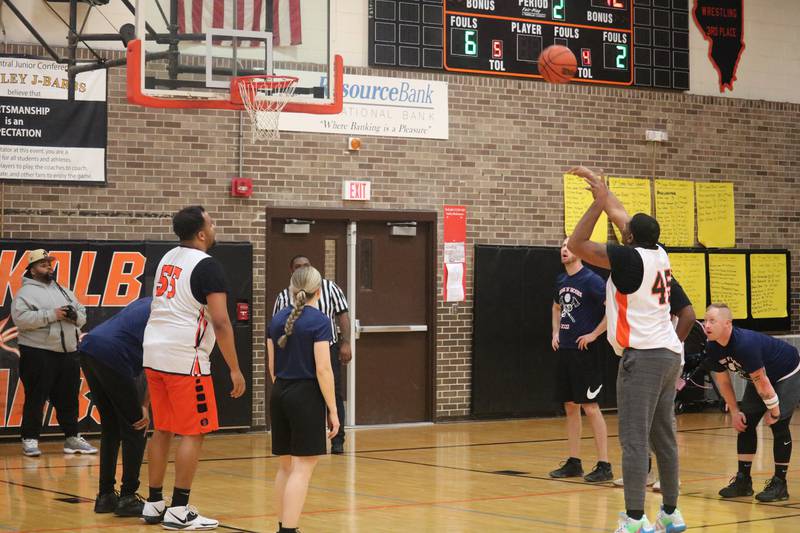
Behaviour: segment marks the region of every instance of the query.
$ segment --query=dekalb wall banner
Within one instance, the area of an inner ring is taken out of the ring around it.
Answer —
[[[19,435],[24,397],[24,389],[18,379],[19,354],[14,325],[10,317],[11,300],[21,286],[27,262],[27,251],[38,248],[46,248],[57,261],[55,268],[56,281],[62,286],[70,288],[87,309],[87,323],[81,330],[87,332],[138,298],[152,294],[155,271],[162,256],[177,244],[168,242],[122,241],[16,241],[0,241],[0,435]],[[221,428],[246,428],[252,425],[252,328],[250,320],[238,320],[234,310],[238,304],[252,303],[252,245],[248,243],[221,243],[208,252],[222,263],[228,282],[228,303],[240,365],[247,384],[247,392],[239,399],[230,398],[228,393],[231,387],[228,370],[217,347],[212,354],[212,375],[215,386]],[[88,386],[83,376],[79,397],[79,426],[81,431],[98,431],[99,415],[92,401]],[[45,405],[43,434],[59,433],[55,413],[49,405]]]
[[[74,101],[68,101],[68,82],[66,66],[53,61],[33,58],[0,56],[0,180],[35,180],[42,181],[104,183],[106,179],[107,105],[106,99],[107,73],[105,69],[82,73],[77,75]]]
[[[325,115],[282,113],[279,119],[279,130],[286,131],[326,133],[338,133],[353,136],[370,136],[438,139],[449,139],[448,83],[438,81],[353,75],[345,74],[343,82],[343,111],[338,115]],[[299,77],[302,83],[316,81],[309,79],[311,73],[298,71],[279,72]]]

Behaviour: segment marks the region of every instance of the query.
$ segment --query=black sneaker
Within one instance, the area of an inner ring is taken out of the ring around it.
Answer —
[[[344,454],[344,444],[345,443],[336,441],[337,442],[332,442],[331,447],[331,454]]]
[[[559,478],[578,477],[583,476],[583,471],[580,459],[569,458],[568,460],[561,464],[560,468],[550,472],[549,476],[553,478]]]
[[[94,512],[99,514],[104,513],[109,513],[114,512],[118,503],[119,497],[115,491],[110,493],[102,494],[97,495],[94,507]]]
[[[752,488],[752,479],[739,472],[735,477],[731,478],[729,485],[719,491],[719,495],[724,498],[730,498],[746,496],[752,496],[754,492]]]
[[[787,488],[787,484],[786,480],[776,477],[772,477],[766,484],[764,490],[756,495],[756,499],[762,502],[772,502],[786,500],[790,497]]]
[[[595,468],[588,474],[583,479],[588,482],[601,482],[613,480],[613,472],[610,463],[598,462]]]
[[[114,512],[115,516],[126,517],[138,517],[142,516],[144,505],[144,500],[139,494],[128,494],[120,497]]]

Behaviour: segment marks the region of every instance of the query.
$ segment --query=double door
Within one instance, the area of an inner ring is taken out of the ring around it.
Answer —
[[[349,299],[353,361],[343,368],[347,424],[363,425],[428,421],[432,419],[434,339],[433,315],[435,272],[435,213],[378,211],[274,209],[268,211],[267,272],[266,303],[270,314],[277,294],[288,285],[290,275],[289,262],[295,255],[304,255],[328,279],[337,283]]]

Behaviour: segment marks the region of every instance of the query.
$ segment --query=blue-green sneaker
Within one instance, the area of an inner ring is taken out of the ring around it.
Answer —
[[[619,518],[619,526],[615,533],[655,533],[655,530],[653,526],[645,515],[639,520],[635,520],[629,517],[625,512],[621,512]]]
[[[667,514],[664,510],[662,506],[656,518],[655,527],[655,531],[659,533],[680,533],[686,530],[687,527],[679,510],[676,508],[672,514]]]

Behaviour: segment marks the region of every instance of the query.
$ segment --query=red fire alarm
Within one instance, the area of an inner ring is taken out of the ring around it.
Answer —
[[[252,179],[248,178],[234,177],[231,182],[231,196],[235,197],[239,197],[248,198],[252,196],[253,188]]]
[[[246,302],[238,302],[236,305],[236,315],[238,321],[244,322],[249,320],[249,304]]]

